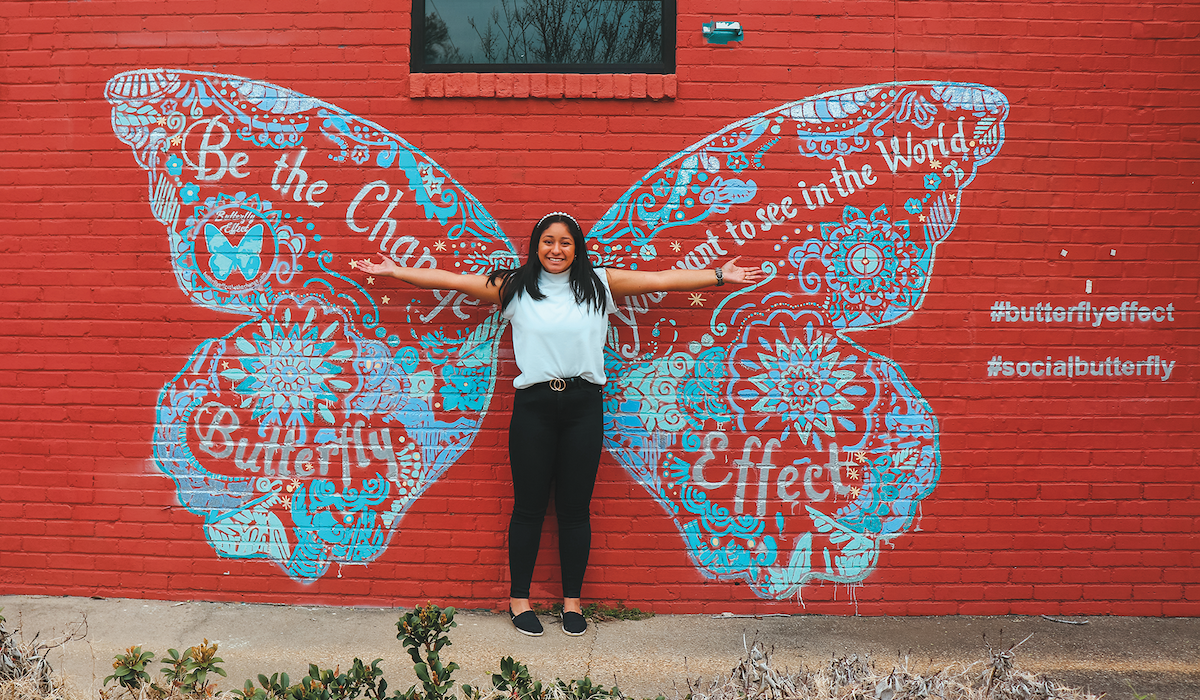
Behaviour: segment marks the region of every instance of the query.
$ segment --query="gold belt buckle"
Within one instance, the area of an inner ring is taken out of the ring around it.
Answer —
[[[564,391],[567,385],[566,380],[559,378],[556,378],[549,380],[549,386],[552,390],[556,392],[560,392]]]

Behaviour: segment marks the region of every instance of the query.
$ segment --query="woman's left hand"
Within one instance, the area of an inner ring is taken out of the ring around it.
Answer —
[[[608,268],[606,272],[609,289],[615,298],[656,292],[677,291],[694,291],[715,286],[718,282],[717,273],[723,283],[739,285],[754,283],[762,279],[763,274],[759,269],[742,267],[737,264],[741,257],[735,257],[717,268],[689,269],[673,269],[657,271],[642,271],[617,268]]]
[[[760,270],[756,268],[744,268],[737,265],[740,255],[728,261],[721,266],[723,280],[728,283],[743,284],[750,284],[756,282],[760,279],[762,274]]]

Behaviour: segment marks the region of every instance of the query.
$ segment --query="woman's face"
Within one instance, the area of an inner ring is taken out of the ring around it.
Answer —
[[[539,238],[537,255],[542,267],[549,273],[560,273],[569,270],[575,258],[576,252],[573,238],[567,226],[559,221],[549,225]]]

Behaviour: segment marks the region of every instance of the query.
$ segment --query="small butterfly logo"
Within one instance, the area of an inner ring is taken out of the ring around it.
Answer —
[[[894,361],[853,342],[853,332],[901,322],[921,308],[939,243],[953,232],[967,186],[1002,147],[1008,101],[995,89],[976,84],[914,82],[867,86],[805,98],[733,123],[664,161],[637,181],[587,234],[588,253],[596,264],[627,269],[707,268],[731,254],[760,263],[764,277],[752,287],[715,287],[690,295],[651,294],[619,300],[606,349],[606,447],[615,460],[661,504],[702,577],[743,581],[761,598],[790,599],[813,581],[860,582],[878,566],[880,545],[908,531],[941,470],[937,417]],[[122,73],[107,83],[114,131],[147,175],[150,212],[166,229],[176,279],[193,302],[242,319],[224,337],[206,339],[159,395],[153,451],[157,467],[175,480],[182,505],[203,518],[206,537],[220,556],[269,558],[298,581],[316,580],[334,563],[371,562],[385,550],[409,506],[473,445],[494,393],[503,319],[458,293],[387,287],[393,299],[368,290],[348,262],[375,249],[403,264],[478,273],[519,264],[515,249],[482,204],[427,155],[377,124],[286,88],[230,75],[152,68]]]
[[[224,232],[212,223],[206,223],[204,229],[205,241],[211,254],[209,266],[215,278],[220,282],[225,282],[236,269],[246,281],[254,280],[261,268],[261,258],[263,239],[263,226],[260,222],[250,227],[238,245],[233,245]]]

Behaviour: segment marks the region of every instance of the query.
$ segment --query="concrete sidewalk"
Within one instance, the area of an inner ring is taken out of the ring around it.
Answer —
[[[1139,694],[1153,693],[1157,700],[1200,699],[1200,619],[1107,617],[1071,618],[1077,626],[1035,617],[856,617],[798,616],[755,618],[669,615],[638,621],[593,623],[583,638],[563,635],[556,622],[545,616],[546,635],[536,639],[516,633],[506,616],[480,611],[460,611],[442,660],[460,663],[454,680],[487,686],[502,657],[511,656],[528,665],[534,677],[544,680],[590,677],[595,681],[639,697],[684,695],[686,680],[728,675],[744,654],[744,644],[757,641],[774,651],[773,666],[796,670],[823,664],[836,655],[869,654],[884,671],[908,658],[909,668],[987,660],[988,644],[1000,649],[1030,637],[1015,653],[1017,667],[1113,698],[1134,698],[1129,682]],[[207,639],[218,642],[228,679],[220,679],[220,689],[240,688],[246,679],[283,670],[298,681],[312,662],[324,667],[347,666],[356,656],[368,662],[379,657],[390,688],[402,690],[417,682],[410,659],[395,635],[400,610],[35,596],[0,596],[0,607],[10,629],[20,627],[26,640],[40,632],[40,641],[53,639],[86,618],[87,635],[55,652],[51,664],[81,689],[99,689],[115,654],[137,644],[163,658],[168,648],[183,649]]]

